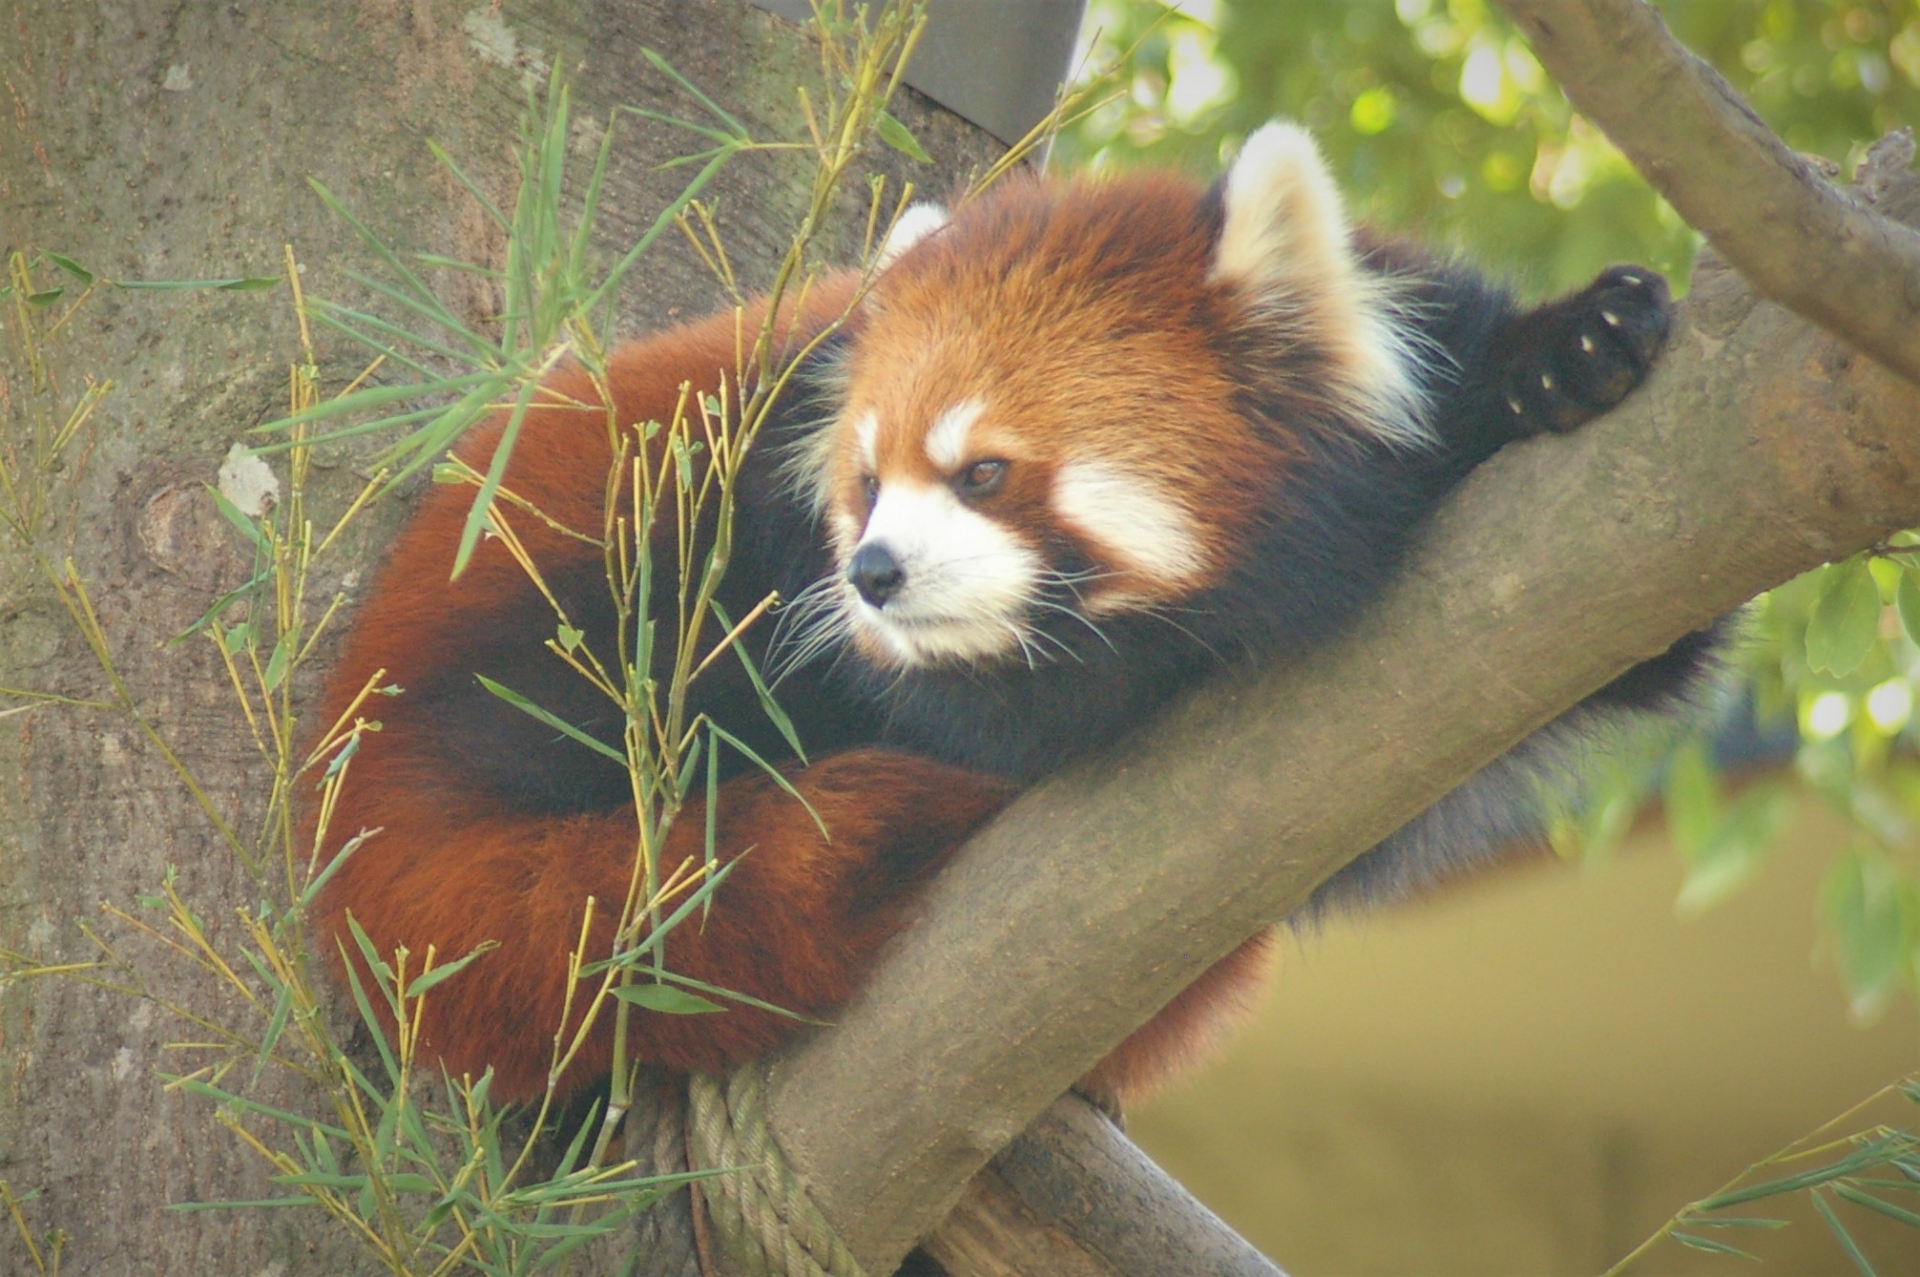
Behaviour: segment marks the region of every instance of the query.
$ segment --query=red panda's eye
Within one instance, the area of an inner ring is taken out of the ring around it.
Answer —
[[[980,497],[992,494],[1002,486],[1009,467],[1007,460],[992,459],[974,463],[961,472],[956,481],[956,486],[962,494],[971,497]]]
[[[880,482],[876,475],[864,475],[861,480],[861,489],[864,496],[869,505],[874,504],[878,499],[880,488]]]

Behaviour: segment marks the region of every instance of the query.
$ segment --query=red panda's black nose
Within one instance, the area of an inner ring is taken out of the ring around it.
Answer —
[[[865,601],[876,608],[882,607],[905,586],[906,572],[882,542],[871,542],[857,548],[848,564],[847,571],[848,578]]]

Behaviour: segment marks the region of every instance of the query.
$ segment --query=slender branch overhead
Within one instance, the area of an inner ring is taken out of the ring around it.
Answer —
[[[1920,232],[1882,216],[1852,193],[1829,182],[1815,162],[1794,153],[1761,121],[1720,74],[1674,39],[1654,6],[1642,0],[1497,0],[1577,108],[1603,130],[1692,227],[1698,230],[1760,291],[1913,380],[1920,381]]]

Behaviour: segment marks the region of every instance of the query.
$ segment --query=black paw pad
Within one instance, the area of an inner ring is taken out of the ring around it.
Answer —
[[[1531,430],[1570,431],[1622,401],[1645,377],[1665,342],[1670,323],[1671,303],[1665,279],[1645,267],[1615,266],[1602,273],[1588,288],[1533,315],[1528,354],[1510,369],[1504,388],[1508,408]]]

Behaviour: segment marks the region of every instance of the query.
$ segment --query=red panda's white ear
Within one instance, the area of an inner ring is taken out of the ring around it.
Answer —
[[[944,227],[950,220],[950,215],[943,206],[933,203],[918,203],[906,208],[889,231],[876,258],[876,267],[884,268],[921,241]]]
[[[1216,280],[1225,280],[1260,293],[1297,284],[1315,292],[1343,281],[1353,270],[1348,224],[1342,198],[1311,136],[1297,125],[1275,120],[1247,137],[1225,180],[1225,217],[1210,273]]]
[[[1224,180],[1224,223],[1215,249],[1208,277],[1236,287],[1265,307],[1286,311],[1312,335],[1329,360],[1333,384],[1343,386],[1360,415],[1354,425],[1390,442],[1413,444],[1424,439],[1423,404],[1415,371],[1422,358],[1416,336],[1397,315],[1392,285],[1357,260],[1343,200],[1313,139],[1298,125],[1275,121],[1250,134]]]

